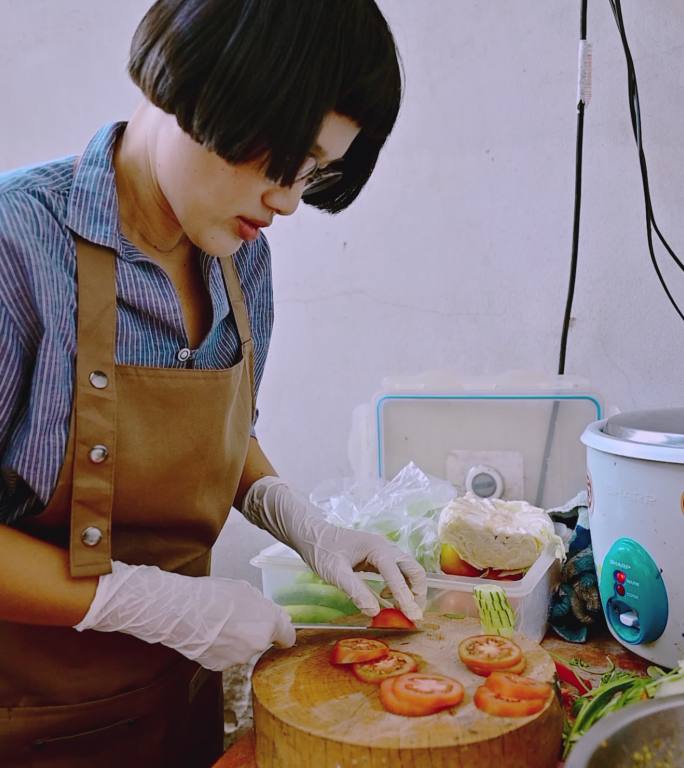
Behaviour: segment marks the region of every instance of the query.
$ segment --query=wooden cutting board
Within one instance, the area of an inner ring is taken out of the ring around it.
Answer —
[[[557,695],[552,697],[543,711],[528,718],[501,718],[488,715],[475,708],[472,694],[485,679],[469,672],[458,659],[457,646],[464,638],[481,633],[480,623],[473,619],[455,619],[427,615],[423,632],[391,636],[376,635],[392,648],[416,655],[422,662],[422,671],[444,674],[458,679],[466,689],[465,701],[458,707],[425,717],[403,717],[387,713],[379,702],[378,687],[358,681],[351,671],[330,664],[329,655],[336,640],[352,635],[343,631],[300,631],[295,648],[268,651],[258,662],[252,680],[256,742],[256,761],[259,768],[538,768],[552,768],[557,765],[562,733],[562,714]],[[527,662],[526,676],[552,683],[556,680],[553,659],[538,645],[518,634],[514,638],[525,653]]]

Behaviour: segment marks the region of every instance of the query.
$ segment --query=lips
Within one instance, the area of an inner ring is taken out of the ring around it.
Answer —
[[[270,222],[243,217],[243,216],[237,217],[238,225],[238,234],[241,239],[250,241],[258,238],[260,229],[269,226]]]

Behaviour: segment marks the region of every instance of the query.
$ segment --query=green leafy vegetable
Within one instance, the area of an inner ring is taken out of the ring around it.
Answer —
[[[662,695],[668,695],[681,692],[684,685],[684,661],[680,661],[678,667],[667,673],[660,668],[652,666],[648,668],[648,677],[640,677],[630,672],[618,669],[611,661],[611,668],[602,676],[600,685],[579,697],[573,706],[574,723],[565,725],[564,734],[564,743],[563,760],[567,757],[573,746],[599,719],[611,712],[617,711],[633,703]]]

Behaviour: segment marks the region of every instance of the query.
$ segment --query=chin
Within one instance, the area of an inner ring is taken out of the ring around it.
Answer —
[[[190,237],[191,241],[195,246],[209,255],[218,258],[232,256],[239,250],[243,243],[242,240],[234,236],[224,236],[217,238],[196,237],[196,238]]]

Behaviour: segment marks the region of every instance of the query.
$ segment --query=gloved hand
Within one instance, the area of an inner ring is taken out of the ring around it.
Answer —
[[[241,510],[247,519],[297,551],[310,568],[322,579],[346,592],[361,611],[370,616],[376,615],[380,609],[377,597],[354,570],[376,570],[382,576],[404,614],[412,620],[420,620],[427,591],[427,582],[424,570],[414,559],[380,535],[342,528],[325,522],[317,509],[291,491],[285,482],[275,477],[264,477],[254,483],[245,496]]]
[[[107,632],[121,632],[132,635],[148,643],[162,643],[210,670],[220,671],[234,664],[246,663],[256,654],[265,650],[272,644],[282,647],[291,647],[295,641],[295,632],[287,613],[246,582],[215,577],[190,577],[164,571],[154,566],[130,565],[114,560],[111,573],[100,576],[95,596],[86,615],[74,628],[79,631],[89,629]]]

